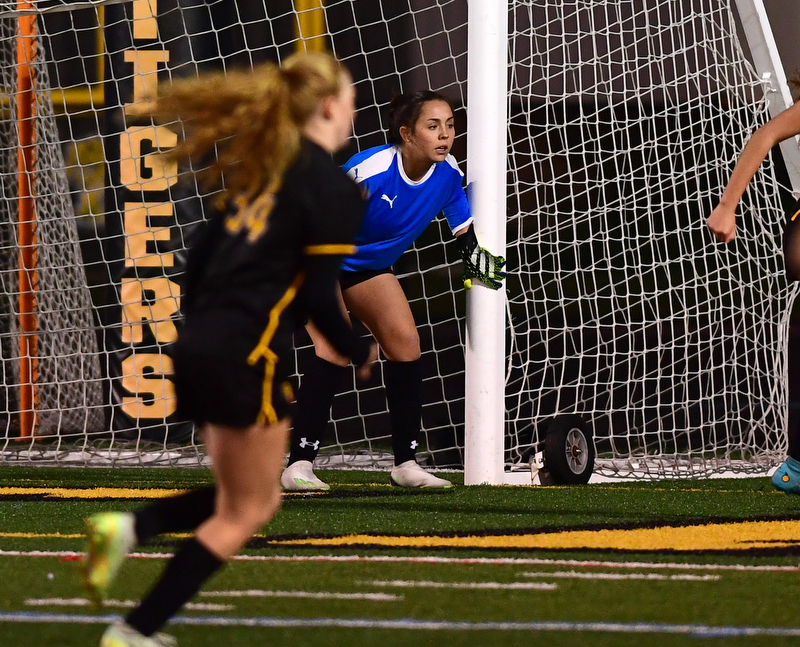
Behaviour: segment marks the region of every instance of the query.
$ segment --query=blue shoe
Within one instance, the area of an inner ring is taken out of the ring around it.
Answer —
[[[784,463],[779,466],[771,478],[771,482],[775,488],[789,494],[800,495],[800,461],[789,456]]]

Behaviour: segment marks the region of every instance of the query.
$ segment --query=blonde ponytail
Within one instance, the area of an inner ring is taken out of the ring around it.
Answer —
[[[341,90],[344,67],[329,54],[315,52],[296,54],[287,59],[282,68],[268,62],[250,70],[211,74],[177,81],[157,98],[152,115],[160,121],[181,120],[185,136],[169,154],[172,159],[191,158],[205,186],[217,186],[224,180],[226,194],[231,197],[243,194],[248,201],[264,190],[273,192],[277,190],[287,169],[293,162],[299,150],[301,128],[319,109],[323,98],[338,95]]]

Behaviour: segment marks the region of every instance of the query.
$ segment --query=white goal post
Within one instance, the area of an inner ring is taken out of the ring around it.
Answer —
[[[787,82],[787,78],[764,5],[762,0],[736,0],[736,5],[756,71],[763,79],[768,97],[768,106],[771,117],[775,117],[793,104],[792,96]],[[800,147],[798,136],[791,140],[787,140],[780,145],[792,189],[796,193],[800,193]]]
[[[505,290],[463,289],[460,259],[447,226],[439,218],[395,266],[419,327],[423,351],[423,446],[418,458],[432,468],[465,469],[465,483],[532,483],[554,418],[580,417],[591,431],[596,473],[607,477],[694,478],[727,471],[763,472],[783,459],[787,448],[787,324],[797,288],[785,279],[780,245],[784,204],[800,173],[796,141],[767,159],[742,200],[738,240],[727,247],[714,242],[704,223],[750,133],[792,102],[761,0],[407,0],[90,0],[70,3],[44,0],[30,3],[0,2],[0,76],[8,113],[0,132],[0,371],[0,464],[200,465],[204,449],[190,424],[176,419],[169,344],[179,329],[183,263],[212,198],[196,187],[187,169],[159,165],[157,152],[173,146],[179,128],[150,124],[140,107],[144,92],[181,75],[280,60],[300,48],[328,47],[350,67],[357,86],[358,110],[350,154],[385,142],[387,106],[394,94],[428,88],[444,93],[454,103],[458,133],[453,152],[465,172],[480,243],[508,260]],[[391,463],[389,421],[380,368],[367,385],[350,384],[334,403],[330,433],[323,441],[318,467],[384,467]],[[300,334],[296,362],[298,381],[313,349]],[[19,153],[34,148],[36,167],[20,166]],[[34,85],[22,91],[26,73]]]

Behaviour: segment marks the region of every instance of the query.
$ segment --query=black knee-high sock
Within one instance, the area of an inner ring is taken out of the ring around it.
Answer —
[[[209,486],[171,497],[156,500],[144,507],[134,512],[135,522],[135,530],[138,543],[142,543],[148,539],[162,533],[186,531],[195,529],[213,514],[217,489],[213,486]]]
[[[197,593],[205,581],[209,579],[224,563],[195,538],[185,541],[169,562],[156,585],[137,607],[126,617],[126,623],[144,635],[148,637],[159,629],[187,602]]]
[[[386,394],[392,430],[392,441],[395,466],[414,458],[419,442],[421,423],[421,376],[420,360],[408,362],[386,361],[385,366],[385,378]]]
[[[790,423],[788,433],[788,455],[796,460],[800,461],[800,425],[798,425],[797,421],[793,421],[794,425]]]
[[[314,461],[318,452],[320,444],[330,418],[330,410],[335,396],[339,391],[349,367],[343,367],[314,356],[310,367],[303,377],[302,382],[297,394],[293,427],[291,435],[289,464],[302,460]]]

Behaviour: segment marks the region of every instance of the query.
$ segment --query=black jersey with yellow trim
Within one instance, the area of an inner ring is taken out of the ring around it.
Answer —
[[[335,347],[358,362],[366,358],[368,348],[355,337],[339,308],[336,284],[342,259],[354,251],[354,240],[363,216],[364,204],[357,186],[332,160],[328,153],[312,142],[303,140],[298,158],[286,173],[280,191],[274,196],[262,194],[249,203],[232,204],[212,219],[198,244],[190,251],[184,308],[187,318],[209,311],[229,310],[252,321],[253,348],[270,322],[270,315],[292,285],[299,285],[295,299],[283,309],[274,334],[291,331],[306,318],[312,319]]]

